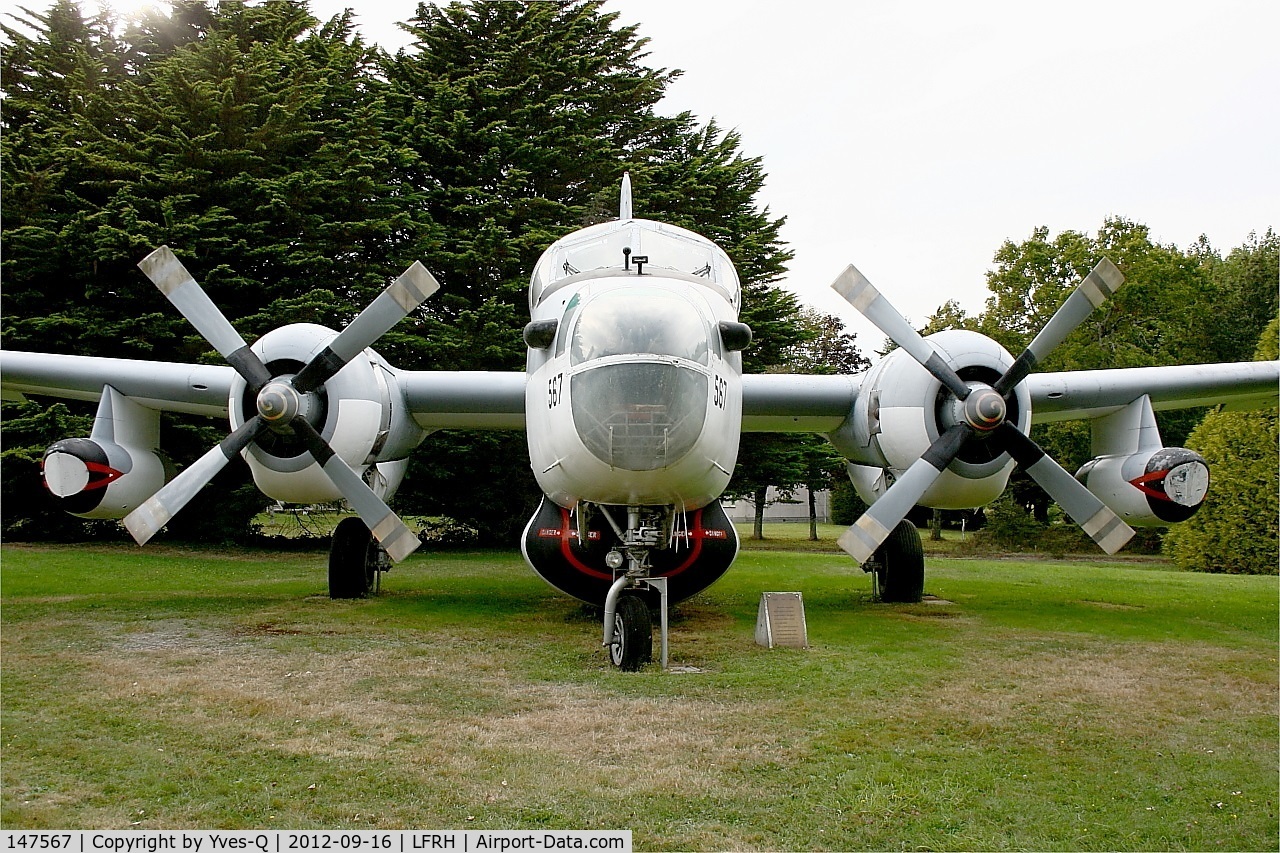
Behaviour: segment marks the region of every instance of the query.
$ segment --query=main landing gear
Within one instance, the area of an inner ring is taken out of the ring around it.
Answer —
[[[334,599],[351,599],[364,598],[379,592],[381,574],[391,568],[391,558],[359,517],[349,517],[341,520],[334,530],[330,549],[328,574],[330,597]]]
[[[625,531],[614,519],[606,506],[596,506],[616,532],[620,544],[607,556],[607,562],[615,573],[615,579],[606,596],[603,623],[603,646],[608,649],[611,664],[625,671],[637,671],[653,659],[652,617],[646,591],[652,590],[658,593],[661,642],[661,665],[665,670],[669,662],[667,578],[651,576],[650,556],[653,549],[669,547],[674,531],[675,507],[658,508],[631,506],[627,508],[627,525]],[[580,506],[577,513],[584,513],[587,508]]]
[[[923,548],[918,529],[909,520],[902,520],[863,566],[864,571],[872,573],[876,599],[886,603],[917,603],[923,600],[925,570]]]

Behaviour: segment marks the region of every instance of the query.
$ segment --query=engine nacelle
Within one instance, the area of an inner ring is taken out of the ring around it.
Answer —
[[[942,384],[901,348],[890,353],[865,376],[851,418],[828,439],[851,464],[850,475],[861,496],[869,502],[889,487],[883,470],[900,477],[956,419],[954,398],[947,393]],[[969,443],[920,500],[920,505],[945,509],[973,508],[992,502],[1004,489],[1015,464],[1011,457],[980,440]],[[991,339],[971,331],[949,330],[925,338],[969,385],[994,382],[1014,361],[1010,354]],[[1030,396],[1024,384],[1018,385],[1009,403],[1008,421],[1025,434],[1030,429],[1031,413]]]
[[[163,486],[173,474],[172,466],[155,451],[123,446],[100,438],[71,438],[56,442],[46,450],[42,463],[43,480],[63,511],[83,518],[102,519],[118,519],[124,517]]]
[[[306,396],[305,405],[315,406],[315,427],[337,455],[366,480],[380,498],[388,499],[398,487],[407,466],[407,453],[426,435],[396,403],[401,397],[390,385],[395,379],[377,354],[368,349],[352,359],[323,385],[323,392]],[[340,500],[343,494],[297,438],[267,432],[243,453],[258,489],[273,499],[304,504]],[[294,324],[271,331],[251,347],[273,373],[296,373],[337,336],[332,330],[313,324]],[[233,382],[228,406],[233,431],[256,413],[256,403],[246,392],[246,382],[238,376]]]
[[[1184,448],[1163,447],[1127,455],[1102,456],[1089,461],[1077,472],[1076,478],[1125,521],[1132,526],[1163,526],[1184,521],[1194,515],[1206,498],[1210,479],[1208,465],[1200,454]]]

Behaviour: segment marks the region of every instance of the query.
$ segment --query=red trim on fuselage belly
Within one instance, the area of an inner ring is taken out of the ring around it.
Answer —
[[[598,571],[586,565],[573,553],[572,544],[572,534],[575,532],[571,523],[570,514],[568,509],[561,507],[560,548],[562,556],[568,564],[577,570],[587,575],[608,581],[613,581],[612,576]]]
[[[611,582],[615,579],[613,575],[599,571],[583,563],[573,552],[572,544],[574,529],[571,524],[570,513],[568,509],[561,507],[560,549],[562,555],[568,564],[586,575]],[[693,522],[689,530],[689,536],[695,541],[686,560],[675,568],[659,574],[659,577],[673,577],[685,571],[695,564],[701,552],[705,532],[702,526],[702,509],[694,512]]]

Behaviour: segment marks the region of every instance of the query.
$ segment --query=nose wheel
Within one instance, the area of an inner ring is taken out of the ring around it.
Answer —
[[[636,671],[653,659],[653,629],[651,612],[644,594],[647,589],[658,594],[658,611],[660,616],[661,666],[665,671],[669,664],[669,601],[666,578],[638,577],[623,575],[616,580],[606,598],[604,614],[604,646],[607,650],[612,664],[625,671]]]
[[[652,660],[653,650],[652,621],[647,604],[636,594],[623,594],[619,599],[613,618],[613,637],[609,649],[610,662],[623,671],[636,671]]]

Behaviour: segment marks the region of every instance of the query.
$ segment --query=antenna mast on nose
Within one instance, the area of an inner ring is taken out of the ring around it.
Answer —
[[[619,221],[626,221],[633,218],[632,209],[632,193],[629,172],[624,172],[621,185],[619,211]]]

